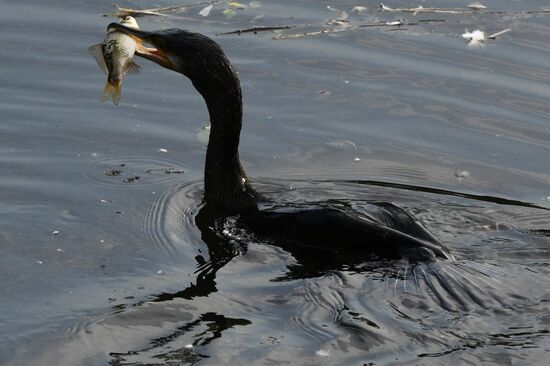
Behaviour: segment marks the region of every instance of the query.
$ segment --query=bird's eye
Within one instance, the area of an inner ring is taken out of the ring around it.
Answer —
[[[130,16],[126,16],[125,18],[124,16],[124,21],[130,21]]]

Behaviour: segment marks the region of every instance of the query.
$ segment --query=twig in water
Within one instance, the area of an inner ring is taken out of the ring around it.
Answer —
[[[324,29],[316,31],[307,32],[294,34],[282,34],[276,35],[271,39],[277,40],[292,39],[315,36],[325,34],[329,34],[360,29],[361,28],[372,28],[397,27],[398,30],[402,25],[413,26],[419,25],[423,23],[438,22],[445,22],[445,20],[432,20],[428,19],[412,23],[407,23],[403,21],[376,23],[361,24],[357,25],[336,28]]]
[[[460,14],[475,13],[471,10],[459,9],[430,8],[425,8],[420,6],[413,8],[392,8],[388,7],[383,4],[380,4],[379,11],[382,12],[400,12],[413,13],[415,15],[419,13],[435,13],[456,14]],[[478,13],[480,12],[475,12]]]
[[[149,16],[168,16],[164,13],[170,12],[174,12],[180,10],[185,10],[193,7],[218,3],[222,0],[212,0],[210,1],[205,1],[201,2],[182,5],[163,7],[144,9],[140,9],[124,8],[119,6],[115,4],[113,5],[118,11],[114,13],[110,14],[106,14],[103,16],[109,16],[122,17],[130,15],[134,17]]]
[[[327,29],[325,29],[317,31],[307,32],[295,34],[280,35],[276,35],[271,39],[275,40],[292,39],[305,37],[316,36],[316,35],[334,33],[340,32],[352,29],[351,27],[349,28]]]
[[[522,14],[537,14],[539,15],[550,14],[550,9],[533,10],[519,11],[503,11],[505,10],[490,11],[480,7],[469,7],[469,9],[451,8],[426,8],[419,6],[412,8],[391,8],[383,4],[380,4],[379,11],[382,12],[398,12],[413,13],[413,15],[420,13],[431,13],[454,14],[474,15],[485,14],[503,14],[507,15]]]
[[[487,38],[490,39],[495,40],[496,38],[497,37],[501,35],[511,31],[511,29],[509,28],[501,31],[488,36]]]
[[[141,9],[143,10],[137,9],[125,8],[117,6],[116,4],[113,5],[117,10],[118,11],[110,14],[105,14],[102,16],[106,17],[110,16],[117,17],[134,16],[132,17],[149,16],[168,16],[165,14],[161,14],[163,13],[156,12],[150,9]]]
[[[294,27],[295,26],[255,26],[253,27],[244,29],[240,29],[228,32],[218,33],[215,35],[227,35],[236,34],[241,35],[239,34],[246,33],[268,31],[279,30],[290,29]]]

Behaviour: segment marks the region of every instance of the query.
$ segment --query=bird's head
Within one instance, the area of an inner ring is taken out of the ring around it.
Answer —
[[[132,37],[138,42],[138,46],[136,50],[136,55],[150,60],[165,68],[175,71],[184,75],[194,81],[198,81],[205,78],[211,78],[214,70],[220,70],[220,66],[228,66],[232,69],[229,62],[220,46],[214,41],[208,37],[201,34],[179,29],[170,29],[151,32],[142,31],[138,29],[126,27],[120,24],[112,23],[109,26]],[[143,46],[142,43],[153,46],[152,48]]]

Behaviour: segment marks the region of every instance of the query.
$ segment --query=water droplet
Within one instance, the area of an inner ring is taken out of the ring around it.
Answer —
[[[362,160],[358,157],[354,157],[354,161],[357,162],[361,161]]]
[[[164,273],[164,271],[160,270],[159,269],[156,273],[159,275],[163,275]]]
[[[164,148],[160,148],[158,151],[162,153],[164,153],[168,152],[168,150]]]
[[[52,232],[52,235],[58,235],[60,232],[61,231],[55,230]]]

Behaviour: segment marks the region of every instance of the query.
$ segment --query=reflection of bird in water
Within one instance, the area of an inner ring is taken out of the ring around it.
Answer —
[[[322,253],[329,258],[340,253],[349,253],[350,257],[406,258],[413,261],[431,260],[436,258],[451,259],[450,251],[414,217],[403,209],[390,203],[372,201],[362,213],[347,208],[343,205],[324,203],[316,205],[299,205],[263,208],[258,205],[265,201],[260,194],[253,189],[240,163],[238,149],[242,119],[242,107],[240,83],[235,70],[218,44],[204,35],[177,29],[149,32],[128,28],[114,23],[109,25],[156,48],[139,47],[135,54],[144,57],[188,77],[205,100],[210,116],[211,128],[205,163],[204,198],[210,214],[216,217],[238,216],[237,224],[247,228],[258,237],[267,238],[292,251]]]

